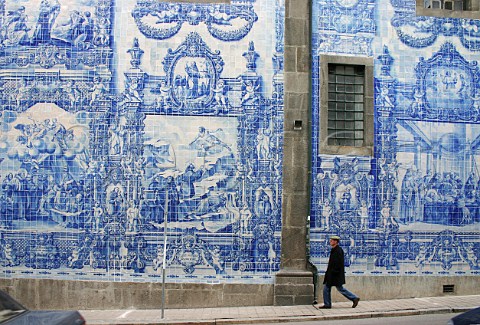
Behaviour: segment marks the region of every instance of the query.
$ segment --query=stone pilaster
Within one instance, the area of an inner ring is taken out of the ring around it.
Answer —
[[[310,71],[310,18],[311,2],[307,0],[285,0],[285,31],[284,84],[285,98],[283,184],[282,249],[280,270],[277,274],[274,289],[274,305],[286,305],[309,304],[313,302],[313,275],[307,268],[307,249],[306,245],[307,219],[309,213],[310,189],[310,179],[309,181],[311,142],[310,82],[311,78]]]

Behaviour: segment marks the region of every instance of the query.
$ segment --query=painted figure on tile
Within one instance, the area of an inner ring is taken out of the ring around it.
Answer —
[[[480,118],[480,94],[476,94],[478,95],[469,96],[473,103],[472,106],[472,117],[474,121],[478,121]]]
[[[462,216],[461,218],[460,225],[467,225],[471,223],[473,219],[471,213],[469,209],[466,205],[465,198],[461,197],[457,200],[458,209],[459,207],[459,212],[461,212]]]
[[[72,10],[70,13],[69,22],[64,26],[67,27],[67,35],[66,35],[69,40],[73,42],[75,40],[82,34],[82,27],[84,19],[83,15],[77,10]]]
[[[251,80],[248,80],[242,84],[244,84],[244,89],[242,97],[242,104],[256,104],[259,99],[257,92],[260,88],[260,84],[253,83],[255,82]]]
[[[361,205],[359,209],[360,221],[360,229],[365,230],[369,229],[368,228],[368,208],[366,202],[363,200],[362,199]]]
[[[197,98],[201,95],[200,93],[199,84],[199,80],[201,76],[200,72],[195,61],[194,61],[190,63],[187,62],[185,66],[186,78],[186,98],[191,99]]]
[[[212,91],[214,94],[214,98],[216,109],[215,107],[215,111],[218,115],[219,112],[226,111],[227,109],[227,99],[225,94],[227,89],[224,80],[219,80],[216,86],[217,87],[212,87]],[[220,107],[221,109],[218,108]]]
[[[213,187],[210,187],[205,194],[202,195],[195,211],[195,215],[199,216],[217,212],[218,210],[226,207],[227,200],[224,193],[216,192]]]
[[[475,247],[473,243],[468,243],[465,248],[465,254],[459,253],[460,256],[462,260],[468,264],[472,270],[476,270],[479,269],[479,258],[476,256],[475,251]]]
[[[120,164],[123,170],[126,175],[132,175],[133,173],[133,168],[132,170],[133,162],[133,158],[130,154],[129,156],[123,156],[120,160]]]
[[[18,263],[15,263],[15,253],[12,244],[6,242],[3,248],[3,266],[14,266]]]
[[[165,9],[167,10],[157,10],[150,13],[152,16],[157,17],[156,24],[169,23],[176,20],[179,17],[181,8],[180,5],[175,3],[176,4],[168,4],[168,8]]]
[[[110,191],[109,202],[108,200],[110,207],[110,214],[115,215],[116,215],[120,214],[123,208],[124,201],[123,194],[120,187],[119,186],[115,186],[111,192]]]
[[[171,85],[170,87],[164,79],[160,84],[160,89],[159,87],[160,94],[157,100],[157,107],[165,109],[168,105],[168,101],[170,97]]]
[[[81,28],[80,33],[74,40],[74,44],[77,46],[83,46],[83,48],[88,48],[88,44],[89,44],[93,41],[94,33],[94,22],[90,12],[86,10],[83,14],[83,20]]]
[[[388,201],[385,201],[381,210],[381,224],[382,228],[386,230],[393,226],[398,226],[397,222],[396,221],[391,213],[391,209],[389,205]]]
[[[203,175],[203,170],[201,169],[195,171],[195,166],[190,162],[186,167],[184,173],[178,176],[177,180],[179,191],[180,198],[185,199],[192,198],[195,194],[195,182],[201,179]]]
[[[233,18],[237,18],[236,17],[228,14],[225,9],[222,5],[216,5],[208,7],[208,14],[211,18],[211,22],[215,24],[228,26],[233,24],[229,21]]]
[[[69,80],[64,83],[62,87],[68,97],[70,106],[72,107],[77,103],[80,96],[80,92],[77,87],[74,81],[73,80]]]
[[[342,195],[341,196],[338,201],[340,211],[351,211],[352,209],[352,195],[349,187],[346,187],[343,191]]]
[[[36,26],[31,41],[34,46],[41,43],[46,43],[51,41],[51,33],[54,26],[55,21],[60,12],[60,3],[56,0],[41,0],[39,14]]]
[[[457,76],[457,75],[454,71],[452,74],[452,72],[448,70],[444,73],[446,74],[441,74],[443,78],[442,81],[444,85],[444,89],[447,90],[448,90],[455,87],[458,81]]]
[[[412,116],[422,116],[423,109],[423,98],[425,94],[420,88],[415,88],[413,96],[414,100],[411,105],[410,108],[409,114]]]
[[[163,213],[166,206],[166,197],[168,201],[167,220],[173,222],[178,221],[177,208],[180,200],[176,184],[175,183],[175,179],[172,175],[165,178],[165,186],[162,190],[164,191],[160,193],[161,206],[163,209]],[[165,216],[161,215],[162,221]]]
[[[429,258],[429,262],[431,263],[435,261],[440,261],[441,265],[444,270],[448,270],[452,268],[452,263],[460,252],[456,252],[459,248],[457,244],[453,243],[451,236],[440,236],[436,241],[431,254]]]
[[[7,195],[1,193],[0,198],[0,229],[4,229],[9,228],[13,226],[12,221],[13,223],[13,202],[11,197],[7,197]]]
[[[127,218],[127,231],[131,232],[135,232],[139,230],[140,222],[140,210],[136,205],[136,203],[132,201],[129,208],[128,208],[126,212]]]
[[[103,46],[107,46],[109,43],[109,37],[110,19],[109,19],[105,17],[97,17],[96,21],[96,25],[95,25],[97,33],[94,36],[94,37],[93,41],[95,45]]]
[[[321,214],[322,218],[321,221],[322,229],[327,230],[331,229],[330,228],[330,220],[333,213],[333,209],[331,205],[330,204],[330,200],[326,199],[322,208],[322,212]]]
[[[8,173],[4,178],[2,181],[2,185],[1,186],[4,194],[7,199],[13,199],[14,187],[13,180],[14,176],[13,173]]]
[[[224,274],[225,272],[225,261],[223,260],[220,248],[216,244],[215,247],[210,251],[211,261],[209,261],[209,264],[211,264],[215,270],[216,275],[217,274]]]
[[[89,104],[91,106],[98,100],[103,98],[107,91],[107,88],[103,81],[100,77],[95,77],[93,83],[91,97]]]
[[[417,184],[417,180],[415,176],[415,172],[412,168],[408,168],[402,182],[401,194],[400,209],[400,214],[402,223],[408,224],[414,222],[416,218],[416,213],[419,201],[419,196]]]
[[[110,146],[109,152],[110,154],[115,155],[121,154],[123,150],[123,132],[119,130],[115,124],[114,124],[110,127],[109,132],[109,148]]]
[[[251,232],[249,227],[250,221],[252,217],[252,214],[246,205],[240,210],[241,228],[241,232],[242,234],[246,234]]]
[[[28,34],[27,34],[30,29],[27,25],[28,16],[25,13],[25,6],[20,6],[17,10],[8,12],[4,23],[0,30],[0,40],[2,43],[1,45],[7,46],[26,45],[30,42]]]
[[[72,10],[70,13],[68,22],[64,24],[57,27],[54,31],[53,36],[56,38],[61,39],[81,49],[88,49],[93,41],[94,33],[94,24],[92,16],[90,11],[81,12],[77,10]]]
[[[131,77],[126,83],[126,88],[124,94],[124,102],[142,102],[142,97],[141,93],[140,93],[142,80],[138,77]]]
[[[457,93],[461,98],[466,98],[467,96],[467,94],[470,90],[470,85],[468,81],[466,79],[463,73],[460,73],[459,77],[460,79],[460,85],[458,86]]]
[[[194,139],[189,145],[196,148],[198,152],[199,157],[205,157],[217,153],[221,152],[225,148],[230,152],[232,148],[225,143],[213,134],[217,132],[212,132],[208,131],[205,127],[201,126],[200,125],[198,135]]]
[[[475,200],[476,192],[476,177],[474,173],[472,172],[465,183],[464,188],[464,194],[466,202],[470,203],[474,201]]]
[[[67,224],[72,227],[76,228],[80,228],[84,225],[83,212],[84,204],[83,195],[80,193],[76,194],[75,195],[76,191],[74,191],[68,201],[67,208],[68,213],[69,211],[69,220]]]
[[[154,271],[156,271],[161,268],[162,268],[163,264],[164,254],[164,248],[162,245],[158,245],[157,248],[157,252],[156,257],[153,259],[152,263],[152,267]]]
[[[277,255],[274,249],[272,242],[270,242],[268,243],[269,247],[268,253],[267,255],[269,263],[269,273],[273,272],[275,270],[274,265],[275,264]]]
[[[344,212],[356,211],[360,205],[360,199],[366,199],[365,194],[365,189],[363,189],[357,177],[358,169],[358,159],[354,158],[351,162],[343,162],[342,164],[340,160],[337,156],[334,160],[334,168],[332,173],[338,175],[333,181],[330,187],[330,191],[329,196],[332,201],[332,206],[335,206],[336,210]]]
[[[425,244],[421,244],[419,248],[419,251],[415,259],[415,266],[418,268],[423,268],[424,265],[427,260],[427,249]]]
[[[99,232],[101,229],[101,225],[103,221],[104,213],[104,211],[102,207],[101,206],[100,202],[96,202],[93,211],[92,232]]]
[[[34,82],[30,83],[27,79],[23,78],[18,86],[18,91],[15,97],[16,103],[16,104],[19,108],[23,102],[29,100],[30,96],[31,90],[34,89]]]
[[[257,153],[258,159],[263,160],[270,158],[270,141],[271,131],[268,129],[259,129],[257,137]]]
[[[134,172],[136,175],[143,176],[145,173],[145,158],[143,157],[141,157],[134,161]]]
[[[255,213],[260,217],[270,217],[272,212],[272,204],[270,198],[266,192],[262,189],[256,191]]]
[[[389,109],[396,107],[395,106],[391,98],[390,99],[389,89],[389,85],[385,83],[383,83],[380,88],[379,99],[379,103],[384,109],[388,108]]]
[[[31,198],[29,195],[26,195],[29,189],[28,186],[28,181],[27,177],[28,175],[27,170],[21,169],[15,176],[12,180],[13,197],[13,201],[15,205],[17,214],[17,218],[20,220],[26,220]]]
[[[68,264],[67,262],[68,267],[76,269],[78,268],[78,269],[83,267],[83,264],[80,258],[79,250],[77,249],[73,249],[71,254],[68,258]]]

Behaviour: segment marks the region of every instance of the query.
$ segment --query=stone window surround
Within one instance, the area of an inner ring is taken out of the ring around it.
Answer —
[[[416,16],[431,16],[435,17],[456,18],[480,19],[480,0],[471,0],[469,4],[470,10],[461,11],[438,9],[424,8],[424,0],[416,0]]]
[[[364,156],[373,156],[374,126],[374,105],[373,101],[374,87],[374,59],[371,57],[360,57],[324,55],[320,55],[319,59],[320,73],[320,134],[319,153],[324,154],[355,155]],[[360,65],[365,67],[364,106],[364,145],[360,147],[348,146],[342,146],[328,145],[327,141],[328,133],[328,64]]]

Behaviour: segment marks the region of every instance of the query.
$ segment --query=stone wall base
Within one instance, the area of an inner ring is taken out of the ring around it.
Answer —
[[[452,295],[477,295],[480,291],[480,276],[347,276],[345,288],[351,291],[357,295],[363,300],[381,300],[390,299],[413,298]],[[318,303],[323,304],[322,294],[323,288],[323,275],[318,277],[318,284],[317,288],[318,296]],[[332,302],[347,301],[334,287],[332,290]],[[443,293],[443,285],[454,285],[454,293]]]
[[[89,281],[54,280],[42,279],[0,279],[0,289],[6,290],[16,299],[30,309],[80,309],[84,310],[93,309],[160,309],[162,305],[162,283],[144,283],[132,282],[128,283]],[[246,306],[267,306],[273,304],[273,284],[207,284],[167,283],[165,289],[165,300],[166,308],[200,308]]]
[[[274,305],[278,306],[293,305],[305,305],[312,304],[314,287],[313,282],[313,277],[311,272],[295,272],[281,271],[276,274],[274,289]]]
[[[6,290],[27,307],[34,309],[160,309],[162,301],[162,283],[130,283],[34,279],[0,279],[0,289]],[[311,304],[313,300],[313,279],[309,272],[291,274],[281,272],[277,274],[275,284],[166,284],[166,308],[194,308],[255,306]],[[437,277],[425,276],[348,276],[346,287],[364,300],[376,300],[449,295],[471,295],[480,293],[479,276]],[[323,277],[320,275],[317,288],[318,302],[322,305],[322,287]],[[332,298],[334,302],[347,300],[333,289]],[[443,285],[454,285],[454,293],[443,293]]]

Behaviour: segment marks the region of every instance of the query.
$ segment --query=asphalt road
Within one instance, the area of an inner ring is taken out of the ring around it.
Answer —
[[[284,324],[288,325],[292,324],[299,325],[316,325],[314,324],[324,325],[328,324],[329,325],[408,325],[412,324],[429,325],[446,325],[448,321],[459,313],[450,313],[448,314],[433,314],[413,316],[393,317],[370,318],[360,319],[339,320],[335,321],[331,320],[320,321],[302,322],[289,322]],[[250,324],[253,325],[262,325],[260,324]]]

